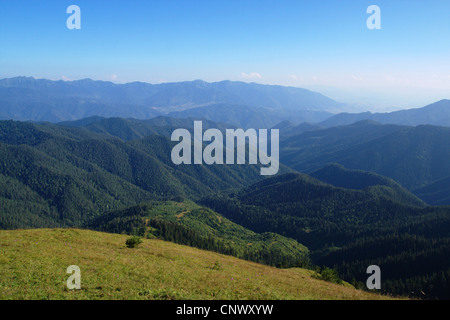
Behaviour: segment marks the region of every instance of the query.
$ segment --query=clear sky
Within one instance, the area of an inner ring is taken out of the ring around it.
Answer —
[[[312,88],[337,99],[363,103],[365,99],[380,99],[379,106],[398,105],[414,105],[450,97],[450,0],[444,0],[302,0],[291,1],[239,0],[48,0],[0,0],[0,78],[23,75],[51,79],[75,79],[88,78],[118,82],[142,81],[152,83],[186,81],[198,79],[209,81],[234,80]],[[69,30],[66,25],[68,5],[77,4],[81,10],[81,30]],[[365,23],[370,14],[366,13],[368,5],[378,5],[381,10],[381,30],[369,30]]]

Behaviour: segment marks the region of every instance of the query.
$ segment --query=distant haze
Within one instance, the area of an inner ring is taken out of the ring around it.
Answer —
[[[374,112],[387,112],[415,108],[419,108],[442,99],[450,99],[450,89],[439,89],[408,87],[376,87],[372,88],[364,87],[343,87],[319,85],[306,85],[305,88],[321,93],[335,100],[346,104],[355,112],[369,111]]]

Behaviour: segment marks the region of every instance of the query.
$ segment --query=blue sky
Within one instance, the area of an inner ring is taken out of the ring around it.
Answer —
[[[85,0],[0,0],[0,78],[23,75],[51,79],[74,79],[89,78],[118,82],[143,81],[153,83],[183,81],[201,79],[208,81],[234,80],[312,88],[338,99],[361,103],[368,102],[382,107],[393,106],[414,106],[444,98],[450,98],[450,0],[415,1],[393,0],[316,0],[300,1],[228,0],[165,0],[161,1]],[[81,8],[81,30],[70,30],[66,27],[67,7],[74,4]],[[366,27],[367,7],[374,4],[381,8],[381,30],[370,30]]]

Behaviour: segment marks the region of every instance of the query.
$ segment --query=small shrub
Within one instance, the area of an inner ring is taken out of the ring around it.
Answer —
[[[217,270],[221,270],[222,268],[222,266],[219,261],[215,261],[215,263],[213,267],[212,268],[212,269]]]
[[[126,246],[129,248],[136,248],[140,243],[141,245],[142,241],[141,237],[137,236],[132,236],[126,240]]]
[[[339,284],[342,284],[343,282],[339,277],[338,272],[335,270],[327,267],[323,267],[316,275],[315,278],[326,281]]]

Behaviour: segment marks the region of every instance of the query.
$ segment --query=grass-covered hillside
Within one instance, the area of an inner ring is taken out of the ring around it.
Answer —
[[[158,240],[144,239],[142,244],[136,248],[127,248],[125,243],[128,236],[75,229],[35,229],[29,230],[0,231],[0,299],[194,299],[387,299],[385,296],[357,290],[347,284],[341,285],[316,279],[313,271],[298,268],[290,269],[279,269],[242,260],[232,257]],[[68,290],[66,284],[70,275],[65,272],[70,265],[77,265],[81,271],[81,290]]]

